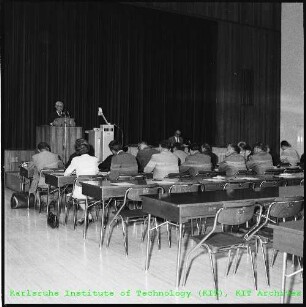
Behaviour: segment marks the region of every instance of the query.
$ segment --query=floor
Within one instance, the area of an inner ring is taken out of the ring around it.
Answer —
[[[98,303],[176,303],[180,304],[199,303],[278,303],[281,299],[277,295],[281,287],[282,255],[278,255],[274,266],[271,272],[271,286],[267,287],[265,282],[261,252],[257,256],[258,290],[254,290],[250,260],[247,255],[243,253],[236,276],[232,272],[225,278],[226,256],[217,257],[219,288],[221,295],[218,301],[214,295],[214,287],[208,255],[202,251],[194,258],[185,287],[175,288],[175,277],[177,245],[175,241],[175,231],[173,231],[173,243],[171,248],[168,247],[165,229],[162,233],[162,247],[159,251],[155,241],[148,273],[144,271],[146,243],[141,241],[141,225],[129,226],[129,257],[125,256],[123,244],[121,227],[115,227],[109,248],[103,246],[100,251],[98,243],[100,227],[100,221],[89,225],[87,241],[82,239],[82,226],[73,231],[72,219],[70,215],[67,227],[62,225],[57,229],[52,229],[46,224],[46,212],[39,213],[36,209],[10,209],[11,190],[5,188],[4,233],[4,255],[5,267],[4,303],[9,304],[22,303],[51,303],[60,304],[85,303],[89,304]],[[287,282],[286,289],[291,290],[293,295],[287,298],[287,302],[294,303],[303,303],[303,280],[299,274]],[[185,235],[182,255],[183,261],[187,252],[194,244]],[[290,261],[288,266],[289,270],[294,269]]]

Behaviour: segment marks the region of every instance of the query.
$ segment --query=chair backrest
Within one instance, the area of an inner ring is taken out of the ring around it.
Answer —
[[[130,188],[126,191],[125,196],[125,200],[127,199],[133,201],[142,201],[141,196],[146,195],[156,195],[164,193],[164,188],[162,187],[141,187],[137,188]]]
[[[224,190],[241,189],[247,189],[251,187],[251,183],[249,182],[240,182],[234,183],[234,182],[232,183],[226,183],[223,188]]]
[[[253,215],[254,215],[255,201],[246,201],[242,203],[232,202],[230,202],[224,203],[223,210],[219,212],[219,214],[215,217],[217,218],[217,222],[223,225],[238,225],[243,224],[252,219]]]
[[[169,190],[169,194],[176,193],[196,192],[201,191],[202,193],[203,189],[201,184],[185,184],[178,185],[173,184],[175,185],[170,186]]]
[[[304,171],[302,169],[298,167],[293,167],[295,168],[286,168],[284,171],[284,173],[299,173]]]
[[[295,217],[302,209],[303,207],[304,200],[299,199],[295,200],[291,200],[289,199],[286,201],[278,201],[271,203],[268,209],[268,215],[273,218],[277,218],[279,219]]]
[[[265,180],[260,183],[259,188],[273,187],[286,186],[287,186],[287,181],[285,180],[281,180],[269,181],[265,181]]]
[[[266,169],[264,173],[266,175],[278,175],[284,172],[284,170],[282,169]]]
[[[238,170],[234,175],[234,176],[239,175],[245,175],[249,174],[248,170]]]

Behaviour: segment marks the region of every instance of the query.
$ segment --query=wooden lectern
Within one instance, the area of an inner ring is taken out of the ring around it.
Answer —
[[[52,153],[57,153],[62,159],[66,164],[71,154],[75,152],[74,146],[76,139],[83,137],[82,127],[58,127],[46,125],[36,126],[36,143],[42,142],[46,142],[50,145]]]

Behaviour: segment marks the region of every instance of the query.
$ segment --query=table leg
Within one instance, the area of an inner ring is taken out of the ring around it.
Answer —
[[[102,203],[102,213],[101,222],[100,237],[100,245],[99,243],[100,250],[102,248],[104,235],[104,224],[105,208],[105,201],[103,198]]]
[[[147,236],[147,240],[146,253],[145,270],[146,272],[148,269],[149,256],[150,244],[150,232],[151,218],[151,214],[148,214],[148,219]]]
[[[49,196],[50,190],[50,186],[48,183],[47,196],[47,215],[48,217],[49,209]]]
[[[287,257],[287,253],[285,252],[284,251],[283,258],[283,263],[282,280],[282,289],[283,295],[281,297],[281,303],[283,304],[285,300],[285,290],[286,274]]]
[[[88,198],[86,195],[85,203],[85,207],[84,222],[83,235],[83,239],[85,240],[87,235],[88,219]]]
[[[181,253],[182,237],[182,223],[180,223],[179,226],[179,232],[178,243],[177,260],[176,277],[176,287],[179,287],[180,276],[180,259]]]
[[[60,198],[61,196],[60,191],[60,187],[58,187],[58,202],[57,206],[58,204],[57,208],[58,206],[57,210],[58,212],[57,211],[58,219],[59,221],[60,217]]]

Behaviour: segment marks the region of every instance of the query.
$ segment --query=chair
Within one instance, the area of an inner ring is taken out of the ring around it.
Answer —
[[[129,201],[138,202],[142,202],[141,196],[146,195],[156,195],[165,191],[162,187],[138,187],[136,188],[129,188],[125,193],[123,204],[121,206],[115,214],[115,215],[111,221],[108,226],[107,247],[109,247],[114,222],[120,219],[122,224],[122,228],[124,241],[125,253],[128,257],[128,223],[131,222],[144,221],[148,214],[141,209],[137,209],[131,210],[127,208],[127,204]],[[144,234],[141,239],[144,240]],[[156,219],[155,221],[156,225],[157,223]],[[157,224],[156,227],[157,230]]]
[[[256,235],[256,238],[259,239],[260,245],[262,251],[264,263],[265,264],[266,280],[267,284],[270,285],[268,271],[269,266],[267,262],[266,249],[262,246],[273,242],[273,229],[268,227],[268,224],[275,223],[273,224],[278,224],[279,220],[284,221],[289,218],[293,218],[296,220],[303,207],[304,199],[303,197],[287,197],[285,198],[278,198],[273,202],[269,206],[265,213],[260,216],[265,219],[264,220],[254,231],[253,235]],[[272,267],[275,259],[275,251],[273,251],[271,262]]]
[[[187,272],[189,265],[191,255],[200,248],[205,248],[209,255],[216,293],[216,297],[218,300],[218,282],[216,266],[217,265],[214,255],[221,252],[228,252],[228,260],[225,274],[228,275],[231,256],[231,251],[236,249],[234,272],[236,274],[239,261],[239,253],[240,249],[246,249],[251,259],[251,263],[253,274],[253,278],[255,289],[257,289],[257,284],[254,266],[254,261],[251,249],[251,247],[255,242],[251,236],[247,237],[228,232],[221,232],[217,224],[226,225],[239,225],[244,224],[252,218],[254,213],[255,207],[254,200],[241,204],[234,202],[228,202],[224,204],[223,208],[219,209],[215,217],[212,230],[205,236],[195,236],[191,238],[198,244],[190,250],[187,255],[185,264],[182,275],[182,284],[185,285],[187,277]],[[255,228],[253,227],[250,232]]]
[[[286,180],[272,181],[267,181],[265,180],[260,183],[259,188],[276,187],[283,186],[287,186],[287,182]]]
[[[278,175],[284,172],[284,169],[274,168],[270,169],[265,170],[264,175]]]
[[[79,205],[83,202],[85,205],[85,217],[83,235],[84,239],[86,239],[87,235],[88,223],[88,217],[89,209],[100,204],[102,202],[99,200],[95,200],[92,198],[84,196],[84,198],[77,198],[73,197],[74,189],[75,191],[76,186],[81,187],[81,182],[86,181],[97,180],[97,176],[95,175],[82,175],[75,179],[72,192],[70,196],[72,201],[73,213],[73,222],[74,230],[75,230],[77,222],[77,213]],[[69,213],[68,202],[66,202],[65,209],[65,224],[67,224]],[[97,213],[97,217],[98,219],[98,215]]]
[[[284,173],[292,174],[296,173],[300,173],[304,171],[299,167],[295,167],[293,168],[286,168],[284,171]]]
[[[226,183],[223,187],[223,190],[227,190],[240,189],[247,189],[251,187],[251,183],[249,182],[234,182],[230,183]]]
[[[58,191],[58,188],[54,189],[50,191],[49,188],[49,187],[45,182],[45,174],[48,173],[48,174],[52,173],[57,169],[53,169],[50,168],[46,169],[42,169],[39,173],[39,180],[35,195],[34,205],[34,209],[35,209],[35,205],[37,201],[39,205],[39,213],[41,213],[41,198],[42,194],[47,194],[47,213],[48,215],[49,207],[49,195],[50,193],[53,194]]]

